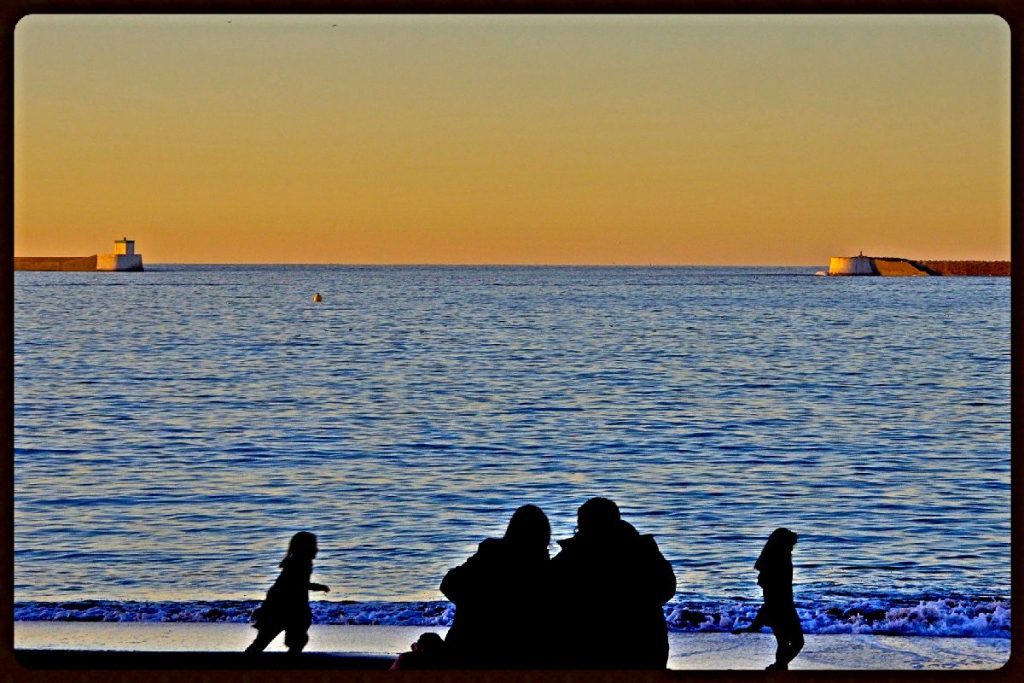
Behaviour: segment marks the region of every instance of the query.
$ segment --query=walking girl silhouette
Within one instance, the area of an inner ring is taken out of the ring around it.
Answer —
[[[759,572],[757,582],[763,589],[764,602],[753,621],[747,628],[732,630],[734,634],[759,631],[763,626],[770,626],[777,641],[776,661],[768,666],[766,670],[787,670],[789,664],[803,648],[804,640],[801,624],[794,604],[792,583],[793,579],[792,552],[798,538],[797,534],[785,528],[779,528],[772,532],[754,566]]]
[[[255,622],[252,626],[258,630],[256,638],[245,652],[251,654],[262,652],[281,631],[285,631],[285,644],[291,654],[299,654],[308,641],[308,630],[312,621],[308,598],[308,590],[327,592],[329,586],[310,582],[312,563],[318,552],[317,539],[314,534],[302,531],[295,534],[290,541],[286,556],[280,563],[281,573],[269,590],[263,603],[253,614]]]

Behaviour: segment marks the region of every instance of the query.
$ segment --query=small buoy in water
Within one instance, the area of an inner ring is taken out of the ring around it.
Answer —
[[[322,302],[322,298],[321,294],[318,292],[314,294],[312,298],[313,302]]]

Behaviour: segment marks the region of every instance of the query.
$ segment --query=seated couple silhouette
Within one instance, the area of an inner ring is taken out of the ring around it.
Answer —
[[[606,498],[589,499],[578,510],[576,535],[559,542],[561,552],[549,559],[550,523],[541,509],[531,504],[516,509],[502,538],[487,538],[465,563],[449,571],[441,583],[441,591],[455,604],[455,617],[445,640],[444,655],[447,666],[469,668],[665,668],[668,656],[668,635],[662,607],[675,594],[676,580],[669,562],[665,559],[651,535],[643,535],[621,517],[617,504]]]

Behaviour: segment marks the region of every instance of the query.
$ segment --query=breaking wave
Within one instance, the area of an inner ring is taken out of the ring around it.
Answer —
[[[811,634],[838,634],[1010,638],[1010,602],[1009,598],[926,597],[892,599],[876,598],[827,603],[798,603],[797,608],[805,632]],[[14,620],[27,621],[230,623],[248,623],[252,612],[261,602],[256,600],[225,600],[157,602],[95,600],[53,602],[16,602]],[[441,601],[402,602],[311,601],[314,624],[425,626],[450,626],[455,609],[452,603]],[[679,602],[668,603],[663,609],[669,630],[681,632],[725,632],[750,623],[759,608],[758,602]]]

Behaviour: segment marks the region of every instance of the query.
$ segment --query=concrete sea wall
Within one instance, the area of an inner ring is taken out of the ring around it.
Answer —
[[[14,270],[37,271],[144,271],[141,254],[100,254],[83,257],[14,257]]]
[[[96,270],[103,271],[139,271],[143,270],[142,260],[141,255],[135,254],[101,254],[97,256]]]
[[[872,258],[863,256],[856,256],[854,257],[831,257],[828,273],[831,275],[877,275]]]
[[[831,257],[827,275],[845,276],[1011,276],[1011,261],[916,261],[904,258],[888,257],[872,257],[860,255],[853,257]]]
[[[1011,262],[1007,261],[921,261],[920,265],[938,275],[963,276],[1011,276]]]
[[[913,262],[905,259],[887,258],[875,258],[874,263],[878,275],[885,276],[927,276],[932,274]]]
[[[14,257],[14,270],[57,271],[95,271],[97,267],[97,254],[85,257]]]

